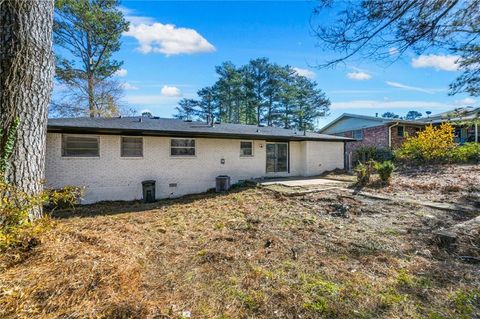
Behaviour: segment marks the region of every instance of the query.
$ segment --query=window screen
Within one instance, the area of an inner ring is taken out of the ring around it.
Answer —
[[[122,137],[121,140],[121,156],[124,157],[142,157],[143,155],[143,138],[141,137]]]
[[[193,139],[171,139],[171,156],[195,156],[195,140]]]
[[[253,156],[253,142],[249,141],[241,141],[240,144],[240,156]]]
[[[352,136],[354,139],[358,139],[359,140],[363,139],[363,132],[360,128],[360,130],[356,130],[352,131]]]
[[[98,136],[78,135],[62,135],[62,156],[67,157],[99,157],[99,140]]]

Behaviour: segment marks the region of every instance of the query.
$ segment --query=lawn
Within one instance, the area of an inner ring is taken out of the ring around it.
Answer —
[[[88,205],[56,213],[53,228],[42,235],[38,245],[26,251],[11,251],[0,257],[0,318],[343,318],[478,318],[480,314],[480,264],[464,262],[454,253],[438,247],[432,232],[472,218],[478,214],[433,209],[427,207],[373,199],[337,189],[289,197],[263,187],[236,188],[225,194],[205,194],[147,204],[135,202]],[[469,249],[469,253],[478,256],[478,240]]]

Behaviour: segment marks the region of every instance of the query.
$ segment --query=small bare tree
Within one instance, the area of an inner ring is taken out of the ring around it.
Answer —
[[[90,106],[90,99],[86,91],[88,87],[88,82],[85,78],[83,81],[76,79],[75,84],[66,86],[60,84],[57,89],[57,93],[50,107],[51,115],[62,117],[75,117],[92,115],[102,117],[115,117],[121,115],[131,115],[135,112],[128,108],[126,104],[121,101],[124,93],[123,84],[114,79],[109,79],[99,80],[95,82],[94,100],[93,98],[94,105],[93,112]]]

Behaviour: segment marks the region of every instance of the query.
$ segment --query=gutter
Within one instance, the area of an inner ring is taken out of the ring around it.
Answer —
[[[392,147],[392,136],[391,129],[394,127],[399,125],[399,122],[396,122],[395,124],[388,126],[388,143],[390,150]]]

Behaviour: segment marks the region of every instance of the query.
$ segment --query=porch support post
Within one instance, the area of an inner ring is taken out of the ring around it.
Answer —
[[[478,142],[478,132],[479,134],[478,129],[478,124],[479,123],[475,122],[475,142]]]

